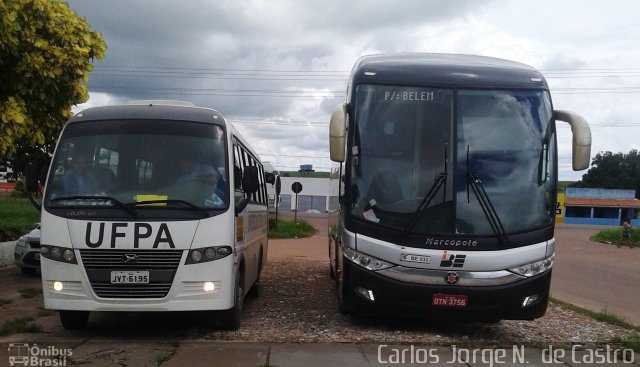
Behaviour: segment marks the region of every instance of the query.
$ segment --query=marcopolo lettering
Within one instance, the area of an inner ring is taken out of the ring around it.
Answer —
[[[97,229],[93,229],[94,222],[87,222],[86,228],[85,241],[86,245],[91,248],[98,248],[104,244],[105,236],[105,229],[106,223],[100,222]],[[111,248],[116,248],[118,242],[126,241],[128,231],[127,230],[131,224],[126,222],[115,222],[111,224],[111,237],[108,242]],[[141,239],[146,239],[152,237],[153,233],[153,227],[147,223],[133,223],[133,241],[128,242],[133,244],[133,248],[139,248]],[[161,223],[155,236],[152,248],[158,248],[160,244],[165,243],[171,248],[175,248],[174,242],[168,228],[167,223]]]
[[[441,239],[427,238],[425,244],[428,245],[441,246],[460,247],[474,247],[479,243],[475,240],[461,240],[445,239]]]

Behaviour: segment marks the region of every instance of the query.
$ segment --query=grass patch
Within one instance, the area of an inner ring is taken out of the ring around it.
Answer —
[[[633,349],[636,353],[640,353],[640,326],[636,326],[612,314],[608,313],[606,309],[600,312],[591,311],[555,298],[551,297],[550,302],[577,313],[582,314],[604,323],[621,327],[633,331],[631,334],[622,336],[617,335],[607,342],[618,346],[625,349],[628,348]]]
[[[35,223],[39,222],[40,218],[40,214],[27,199],[4,197],[0,197],[0,242],[5,241],[14,240],[21,235],[27,232],[33,228]]]
[[[7,299],[0,298],[0,307],[7,305],[13,302],[11,301],[13,300]]]
[[[550,299],[551,302],[569,310],[585,315],[594,319],[601,322],[622,327],[626,329],[634,330],[640,333],[640,327],[634,325],[612,314],[608,313],[606,309],[599,312],[592,311],[572,304],[566,302],[552,297]]]
[[[42,295],[42,289],[38,288],[24,288],[19,290],[19,292],[22,298],[28,298],[26,299],[34,298],[38,296]]]
[[[22,317],[20,318],[10,319],[4,322],[0,328],[0,336],[5,336],[14,334],[19,333],[33,333],[40,332],[42,329],[40,325],[31,323],[34,319],[31,317]]]
[[[628,240],[622,238],[622,228],[612,228],[603,230],[590,237],[591,241],[622,246],[640,247],[640,232],[636,229],[632,229],[630,236]]]
[[[270,228],[268,234],[269,238],[296,238],[309,237],[317,233],[317,229],[307,222],[303,220],[299,219],[297,223],[292,220],[290,221],[286,220],[278,219],[277,225],[273,226],[273,228]]]
[[[636,353],[640,353],[640,333],[637,332],[627,336],[615,336],[610,342],[618,345],[623,348],[628,348],[633,349]]]

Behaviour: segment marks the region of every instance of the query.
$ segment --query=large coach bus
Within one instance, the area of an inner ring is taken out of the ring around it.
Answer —
[[[352,69],[345,101],[336,108],[330,120],[330,155],[333,162],[332,189],[340,196],[330,214],[329,249],[331,273],[337,280],[339,307],[345,313],[402,315],[495,321],[502,319],[535,319],[546,312],[555,250],[554,227],[557,174],[556,120],[570,123],[573,134],[573,170],[582,170],[589,166],[591,137],[589,126],[583,118],[571,112],[553,110],[549,88],[542,74],[523,64],[499,59],[466,55],[428,54],[390,54],[361,57]]]
[[[267,195],[263,167],[256,153],[234,127],[216,110],[195,107],[189,103],[159,102],[91,108],[74,115],[63,129],[48,173],[41,209],[41,259],[44,305],[46,309],[58,310],[62,325],[68,329],[81,328],[86,324],[90,311],[215,311],[222,328],[238,329],[244,296],[257,296],[260,276],[267,254]]]

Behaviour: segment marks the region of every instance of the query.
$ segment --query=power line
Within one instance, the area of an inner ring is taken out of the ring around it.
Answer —
[[[248,124],[273,125],[284,125],[304,127],[321,127],[326,128],[330,125],[327,123],[318,122],[288,121],[261,120],[255,120],[251,121],[247,120],[238,120],[231,118],[228,119],[233,123]]]
[[[259,153],[259,154],[259,155],[266,156],[274,156],[292,158],[297,158],[316,159],[329,159],[329,157],[327,156],[317,157],[319,156],[314,156],[294,155],[277,154]]]

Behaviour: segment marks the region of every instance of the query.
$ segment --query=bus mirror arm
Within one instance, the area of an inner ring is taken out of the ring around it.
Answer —
[[[576,171],[587,169],[590,163],[591,139],[591,130],[586,120],[578,114],[568,111],[556,110],[554,113],[554,119],[568,123],[571,127],[573,136],[572,145],[572,162],[573,170]]]
[[[25,174],[25,183],[27,191],[27,196],[32,205],[40,212],[42,204],[34,198],[34,193],[39,193],[41,190],[41,186],[46,180],[46,167],[42,165],[38,164],[31,164],[26,167]]]
[[[235,209],[235,215],[236,217],[246,208],[250,201],[251,200],[247,197],[243,198],[236,204]]]

